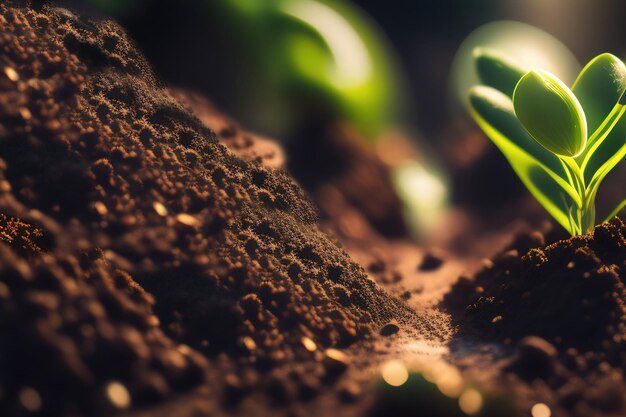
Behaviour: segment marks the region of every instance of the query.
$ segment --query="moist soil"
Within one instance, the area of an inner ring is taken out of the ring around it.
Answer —
[[[598,226],[590,233],[545,245],[543,236],[539,233],[520,239],[490,261],[471,278],[461,278],[444,298],[444,305],[450,309],[455,323],[462,331],[456,334],[457,340],[491,341],[502,345],[514,354],[500,363],[503,370],[535,384],[542,395],[552,398],[562,415],[624,415],[626,408],[623,395],[626,385],[624,378],[626,367],[626,225],[618,217],[609,222]]]
[[[540,401],[550,405],[554,416],[624,416],[624,291],[624,226],[618,219],[586,236],[556,242],[557,234],[536,232],[522,221],[501,221],[501,225],[476,237],[475,224],[485,224],[466,213],[453,213],[446,224],[453,232],[426,249],[407,238],[399,199],[392,193],[389,167],[351,133],[338,127],[307,132],[299,146],[284,150],[273,141],[247,132],[197,94],[165,88],[121,28],[108,20],[84,17],[66,9],[21,1],[0,3],[0,318],[0,416],[93,416],[118,414],[128,416],[309,416],[459,415],[458,405],[414,373],[424,391],[405,391],[412,400],[405,404],[378,383],[380,365],[390,359],[423,363],[444,361],[486,393],[508,395],[509,411],[481,415],[528,415],[531,405]],[[452,414],[435,414],[442,402]],[[287,169],[307,188],[305,194]],[[367,196],[380,195],[376,205]]]

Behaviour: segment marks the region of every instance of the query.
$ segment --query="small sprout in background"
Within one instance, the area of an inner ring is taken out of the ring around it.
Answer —
[[[471,88],[469,92],[470,112],[478,124],[505,156],[526,187],[553,217],[573,235],[585,233],[591,230],[596,223],[595,199],[601,182],[626,155],[626,102],[623,94],[626,89],[626,65],[618,58],[608,53],[597,56],[584,67],[570,89],[556,76],[542,69],[524,70],[521,66],[516,68],[511,59],[504,54],[475,50],[474,56],[482,85]],[[617,214],[626,204],[625,199],[606,217],[605,221]],[[522,74],[511,94],[511,78],[517,74]]]

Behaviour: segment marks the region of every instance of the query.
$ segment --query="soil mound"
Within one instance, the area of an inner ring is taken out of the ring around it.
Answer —
[[[262,373],[295,359],[319,361],[322,348],[346,346],[393,319],[444,338],[437,327],[382,291],[346,253],[316,227],[316,211],[286,173],[263,166],[258,159],[241,160],[161,85],[121,29],[110,21],[81,18],[65,9],[11,0],[0,4],[0,156],[0,211],[42,231],[34,252],[7,242],[0,246],[0,415],[12,415],[27,411],[72,412],[99,409],[102,398],[118,409],[134,404],[161,398],[173,390],[188,388],[202,380],[204,364],[197,351],[211,358],[221,353]],[[324,366],[306,377],[321,380],[332,370]]]
[[[626,343],[626,225],[617,217],[611,222],[597,226],[593,231],[583,236],[578,236],[543,247],[527,248],[541,245],[542,237],[535,236],[535,241],[525,239],[497,257],[471,280],[462,278],[445,298],[447,305],[458,312],[457,321],[469,326],[484,335],[504,341],[508,339],[515,341],[530,335],[539,336],[561,348],[572,348],[583,351],[595,352],[596,359],[626,368],[626,359],[623,354]]]

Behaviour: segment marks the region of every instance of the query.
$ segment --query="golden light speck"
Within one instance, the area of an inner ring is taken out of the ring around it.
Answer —
[[[177,351],[183,355],[190,355],[192,351],[190,347],[189,346],[184,344],[181,344],[177,346]]]
[[[481,393],[474,389],[469,389],[465,390],[459,399],[459,406],[461,410],[465,413],[469,415],[473,415],[479,412],[482,408],[483,402],[483,398]]]
[[[159,202],[154,202],[153,204],[153,208],[158,215],[163,217],[167,216],[168,212],[167,208],[161,203]]]
[[[32,118],[32,114],[29,109],[25,107],[21,107],[19,110],[20,116],[25,120],[29,120]]]
[[[331,348],[330,348],[325,351],[326,356],[334,360],[339,362],[346,363],[348,362],[348,357],[346,354],[339,350]]]
[[[105,204],[99,201],[98,201],[94,203],[94,207],[98,213],[99,214],[102,216],[106,215],[108,212],[108,210]]]
[[[423,377],[428,381],[434,384],[436,384],[438,380],[444,372],[446,372],[449,366],[442,362],[437,361],[429,364],[425,364],[422,373]]]
[[[306,350],[313,352],[317,349],[317,345],[315,343],[311,338],[305,336],[301,338],[301,341]]]
[[[31,387],[25,387],[20,390],[19,395],[19,400],[22,406],[27,410],[31,412],[35,412],[39,411],[42,405],[42,400],[40,395],[37,390]]]
[[[126,387],[122,384],[118,382],[112,382],[107,385],[105,392],[108,399],[112,405],[121,410],[126,409],[130,406],[131,400],[130,395]]]
[[[502,316],[498,315],[500,316],[495,316],[492,320],[491,322],[494,323],[496,323],[502,320]]]
[[[148,317],[148,324],[151,326],[156,327],[160,325],[160,321],[158,317],[154,315],[152,315]]]
[[[168,355],[167,356],[168,363],[174,367],[179,369],[183,369],[185,366],[187,362],[185,358],[180,352],[176,350],[177,351],[170,351]]]
[[[176,220],[181,223],[188,226],[193,227],[198,226],[200,225],[200,221],[195,217],[191,215],[185,213],[181,213],[176,216]]]
[[[5,67],[4,68],[4,72],[7,77],[8,78],[12,81],[16,82],[17,81],[20,79],[19,74],[12,68],[7,66]]]
[[[388,384],[392,386],[397,387],[403,385],[408,379],[409,375],[408,371],[406,367],[401,361],[396,360],[392,360],[383,364],[381,372],[383,380]]]
[[[531,412],[532,417],[551,417],[551,409],[545,404],[541,403],[537,403],[532,407]]]
[[[438,379],[437,378],[436,384],[439,390],[445,395],[452,398],[458,397],[461,393],[464,387],[464,382],[463,378],[460,373],[455,367],[450,367],[444,371]]]
[[[248,350],[252,351],[256,349],[256,344],[254,340],[250,337],[248,336],[246,336],[242,338],[242,341],[245,346]]]

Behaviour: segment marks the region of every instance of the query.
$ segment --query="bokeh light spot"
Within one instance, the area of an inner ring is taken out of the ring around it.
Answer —
[[[381,373],[383,378],[386,383],[392,386],[397,387],[403,385],[408,379],[409,375],[408,371],[406,367],[401,361],[395,360],[391,360],[383,365]]]
[[[463,392],[459,399],[459,406],[461,410],[465,413],[469,415],[473,415],[479,412],[482,408],[483,402],[483,398],[481,393],[474,389],[470,388]]]
[[[532,407],[531,412],[532,417],[551,417],[551,409],[545,404],[541,403],[537,403]]]

